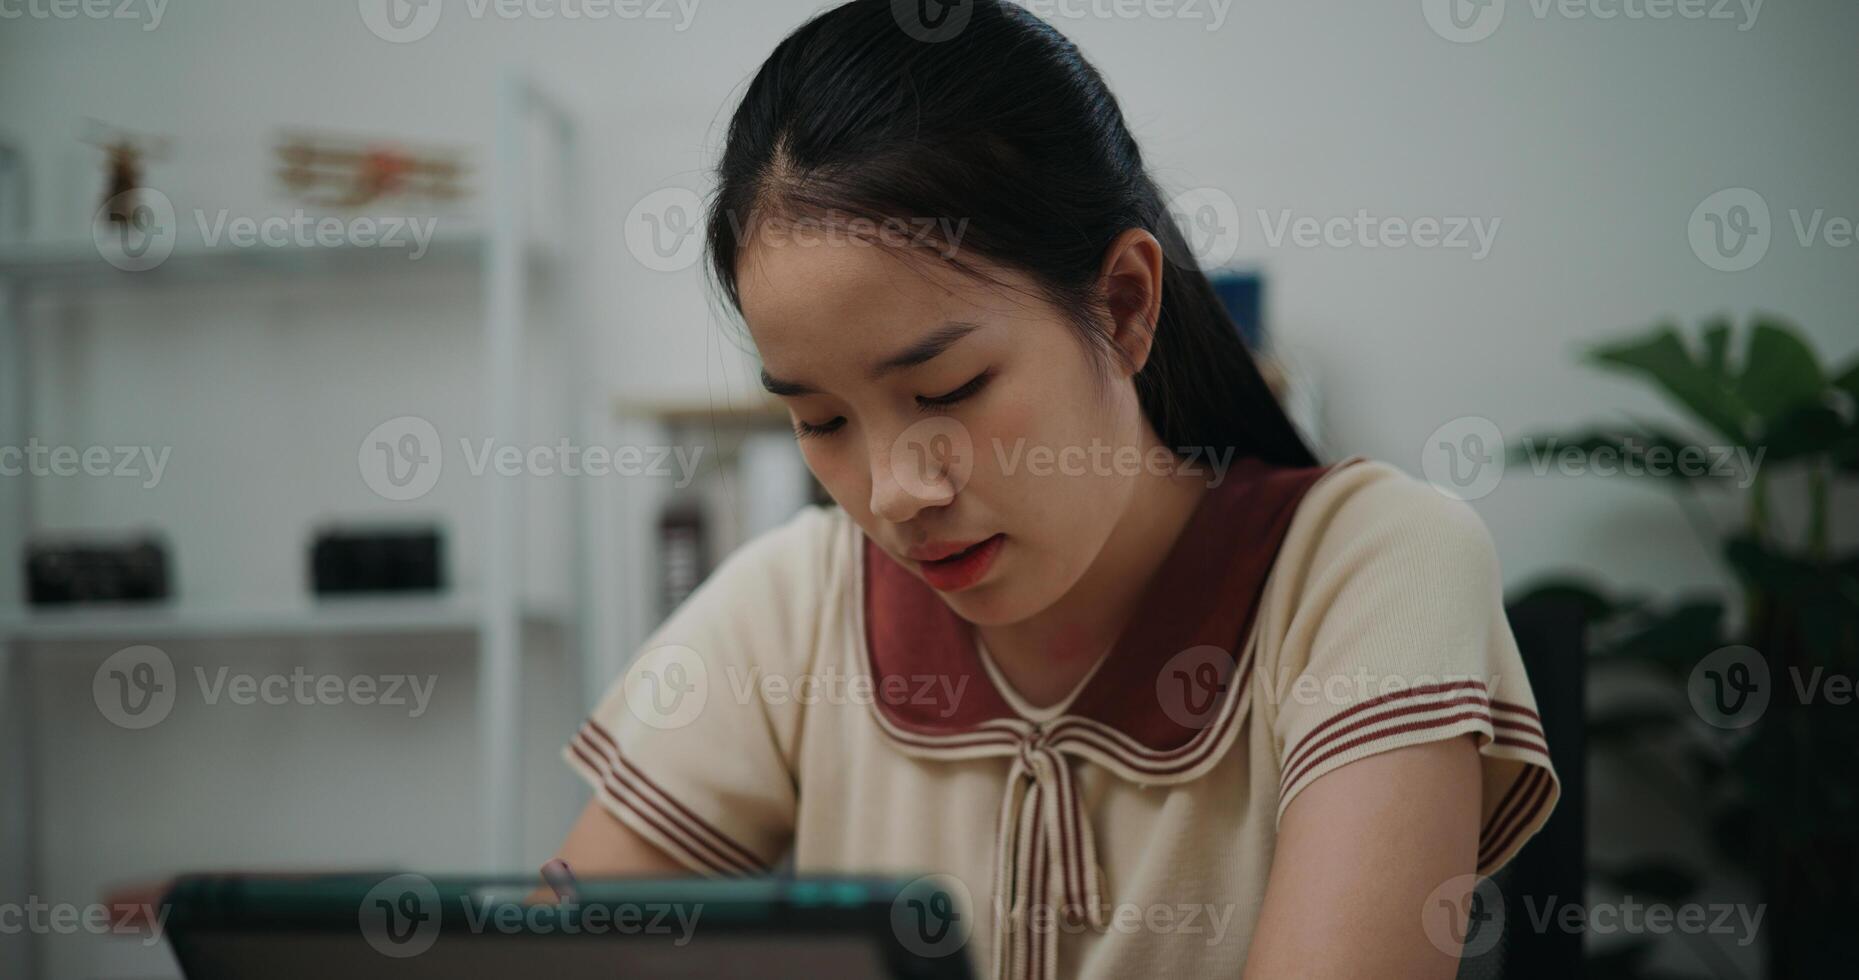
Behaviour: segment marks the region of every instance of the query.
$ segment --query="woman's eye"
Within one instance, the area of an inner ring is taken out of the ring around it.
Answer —
[[[920,410],[926,412],[954,405],[976,394],[991,380],[992,371],[981,373],[957,388],[943,394],[932,396],[917,396],[916,401]],[[831,435],[843,428],[846,420],[842,415],[821,423],[813,423],[796,419],[792,425],[798,439]]]
[[[925,411],[950,406],[960,402],[981,390],[991,378],[991,372],[983,372],[959,387],[942,395],[932,396],[917,396],[918,406]]]
[[[794,426],[796,436],[803,438],[828,435],[839,430],[843,425],[845,421],[843,417],[836,417],[826,422],[817,424],[796,420]]]

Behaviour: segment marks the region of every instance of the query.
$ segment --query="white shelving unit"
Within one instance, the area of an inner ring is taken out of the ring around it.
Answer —
[[[480,763],[483,870],[519,871],[523,804],[520,763],[523,646],[526,635],[541,627],[561,632],[568,655],[586,665],[591,641],[587,492],[575,485],[570,521],[573,594],[558,606],[537,604],[522,597],[523,506],[520,481],[490,480],[483,483],[484,568],[475,592],[418,598],[295,599],[272,606],[132,605],[49,610],[24,608],[20,564],[26,537],[34,526],[31,488],[24,479],[0,481],[0,700],[0,869],[0,883],[17,883],[29,895],[39,880],[30,670],[35,653],[73,642],[147,642],[241,637],[282,638],[454,634],[475,645],[480,695],[476,718]],[[522,426],[524,321],[532,281],[545,277],[558,292],[564,339],[562,384],[572,436],[585,441],[593,388],[590,324],[581,293],[586,231],[572,203],[580,199],[575,124],[566,108],[521,73],[507,72],[498,83],[495,144],[484,231],[435,238],[420,263],[361,247],[179,247],[156,268],[131,274],[108,265],[92,242],[0,247],[0,445],[21,445],[34,430],[23,324],[26,299],[51,294],[81,302],[84,294],[111,289],[212,289],[217,283],[289,283],[324,277],[424,275],[433,268],[476,271],[483,296],[481,383],[491,436],[508,444],[519,440]],[[530,243],[530,181],[546,181],[562,206],[547,249]],[[0,956],[0,976],[32,976],[36,956],[28,945],[19,963]],[[541,142],[554,158],[538,168],[531,151]]]
[[[606,579],[617,584],[613,609],[616,619],[603,635],[613,635],[612,652],[619,658],[631,656],[666,612],[660,601],[665,575],[660,566],[659,517],[676,496],[697,502],[705,511],[710,539],[706,549],[708,562],[713,565],[760,529],[750,504],[766,504],[778,509],[807,497],[814,484],[795,448],[790,467],[776,467],[777,473],[750,474],[741,466],[744,447],[752,441],[769,439],[792,446],[792,423],[786,410],[772,399],[750,396],[711,403],[694,401],[644,401],[620,396],[609,402],[607,422],[617,442],[634,445],[703,446],[705,455],[692,487],[674,488],[661,481],[641,481],[615,502],[621,510],[612,517],[615,567]],[[591,705],[626,665],[619,660],[589,658],[584,683]],[[787,515],[771,512],[760,517],[763,524]],[[786,484],[778,486],[757,481],[774,477]]]
[[[434,598],[363,598],[308,601],[270,607],[234,606],[142,606],[134,604],[86,606],[77,610],[44,611],[0,617],[0,639],[20,643],[195,640],[247,637],[303,638],[369,635],[472,633],[478,629],[483,616],[483,601],[471,596],[450,595]],[[526,626],[555,629],[568,621],[566,610],[531,604],[519,610]]]

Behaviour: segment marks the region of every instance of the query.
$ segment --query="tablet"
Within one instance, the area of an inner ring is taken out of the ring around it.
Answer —
[[[539,884],[534,878],[471,878],[385,872],[308,876],[192,875],[179,878],[163,899],[164,929],[187,980],[366,980],[380,978],[465,980],[542,976],[559,980],[679,977],[965,980],[973,975],[967,939],[975,930],[974,912],[957,900],[967,892],[934,876],[911,879],[848,877],[776,877],[740,880],[615,878],[581,880],[574,904],[531,904],[525,900]]]

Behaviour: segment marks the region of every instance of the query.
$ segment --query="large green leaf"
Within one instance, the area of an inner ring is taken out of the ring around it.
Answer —
[[[1826,405],[1809,403],[1796,406],[1765,423],[1755,445],[1764,449],[1762,463],[1774,463],[1823,454],[1837,460],[1853,438],[1853,429],[1834,409]]]
[[[1592,654],[1596,663],[1645,663],[1677,676],[1686,676],[1699,659],[1727,644],[1723,633],[1724,603],[1718,597],[1691,598],[1658,615],[1634,617],[1619,634],[1597,645]]]
[[[1705,365],[1695,361],[1673,328],[1666,326],[1643,338],[1598,346],[1589,352],[1588,359],[1597,364],[1642,375],[1662,387],[1670,397],[1711,428],[1740,446],[1747,437],[1754,413],[1728,374],[1714,373]]]
[[[1856,358],[1843,369],[1836,371],[1832,385],[1846,392],[1855,402],[1859,402],[1859,358]]]
[[[1859,358],[1856,358],[1843,369],[1837,372],[1832,382],[1832,386],[1845,392],[1854,405],[1854,417],[1843,442],[1832,451],[1834,466],[1844,472],[1859,474]]]
[[[1792,328],[1773,318],[1757,320],[1753,328],[1736,388],[1742,402],[1764,420],[1772,420],[1798,406],[1820,402],[1828,385],[1814,352]]]
[[[1623,613],[1640,608],[1644,603],[1644,598],[1636,595],[1610,597],[1604,593],[1599,585],[1573,576],[1556,576],[1538,580],[1519,590],[1506,603],[1514,605],[1536,600],[1548,600],[1569,602],[1581,608],[1586,623],[1591,625],[1605,621]]]
[[[1793,596],[1820,590],[1823,569],[1765,545],[1761,540],[1745,535],[1736,535],[1725,540],[1722,547],[1725,559],[1746,585],[1768,594]]]
[[[1714,376],[1724,377],[1729,375],[1728,352],[1731,329],[1729,317],[1717,316],[1706,322],[1702,332],[1705,348],[1703,367],[1705,371]]]

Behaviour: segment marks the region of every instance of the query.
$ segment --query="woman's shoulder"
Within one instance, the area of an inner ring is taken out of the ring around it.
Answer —
[[[1501,574],[1493,537],[1472,505],[1385,461],[1355,455],[1336,463],[1304,493],[1276,557],[1265,601],[1274,621],[1285,624],[1357,607],[1372,609],[1395,605],[1441,608],[1442,601],[1455,609],[1469,602],[1484,603],[1501,591]]]
[[[1469,556],[1491,548],[1489,529],[1471,505],[1391,463],[1366,456],[1351,456],[1335,464],[1309,491],[1301,501],[1286,544],[1306,548],[1313,559],[1337,559],[1369,547],[1414,549],[1443,556]]]

